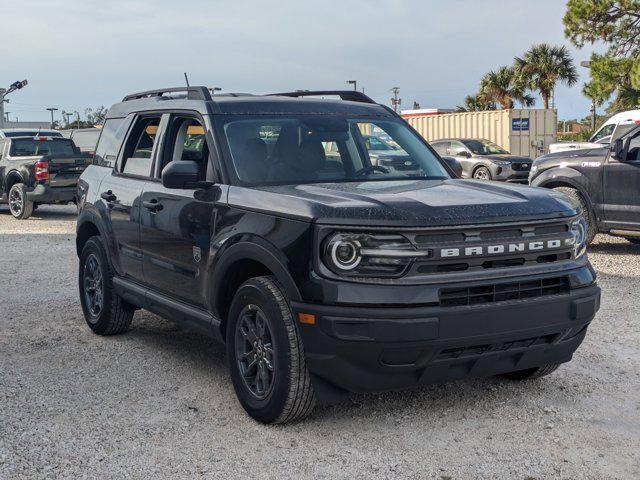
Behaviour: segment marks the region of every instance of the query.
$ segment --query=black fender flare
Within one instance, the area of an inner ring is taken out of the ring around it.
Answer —
[[[566,167],[562,167],[560,168],[554,168],[544,171],[531,181],[531,186],[547,188],[553,188],[548,185],[559,183],[565,184],[570,187],[574,188],[581,193],[591,208],[595,210],[593,201],[588,191],[588,181],[584,175],[573,169]]]
[[[78,257],[82,254],[79,243],[79,232],[83,229],[85,225],[89,223],[95,226],[101,236],[104,240],[106,249],[109,249],[109,236],[101,218],[99,214],[90,207],[85,206],[78,216],[76,223],[76,249]],[[111,262],[111,256],[108,255],[109,262]]]
[[[284,289],[289,301],[302,301],[300,293],[293,278],[288,270],[286,257],[272,244],[261,238],[252,238],[239,240],[218,253],[209,283],[210,298],[213,307],[224,287],[227,274],[236,262],[244,260],[250,260],[260,263],[270,270]]]
[[[7,173],[5,178],[4,185],[5,193],[8,195],[10,188],[13,184],[18,183],[25,183],[25,179],[23,175],[19,170],[13,169]],[[19,180],[16,182],[12,182],[11,179],[16,178]]]

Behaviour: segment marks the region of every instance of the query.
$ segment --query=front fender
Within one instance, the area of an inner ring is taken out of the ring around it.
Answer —
[[[289,261],[282,252],[266,240],[260,237],[248,235],[243,235],[238,238],[230,238],[225,243],[225,247],[216,253],[211,266],[212,270],[210,278],[208,291],[213,293],[213,298],[217,298],[218,292],[222,291],[228,274],[237,262],[245,260],[251,260],[262,264],[270,270],[284,289],[289,300],[301,302],[302,298],[289,269]]]
[[[561,184],[572,187],[579,191],[585,198],[589,204],[593,204],[592,199],[589,193],[590,187],[588,178],[578,171],[568,167],[560,167],[558,168],[551,168],[542,172],[531,181],[530,185],[536,187],[552,188]]]

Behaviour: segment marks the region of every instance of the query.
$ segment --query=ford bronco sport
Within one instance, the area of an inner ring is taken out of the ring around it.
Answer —
[[[143,308],[205,332],[226,343],[232,382],[241,404],[252,417],[264,423],[283,423],[305,417],[317,402],[334,402],[351,392],[371,392],[480,376],[500,375],[517,380],[544,376],[572,358],[599,306],[600,291],[585,252],[585,221],[564,195],[544,189],[451,179],[451,171],[426,142],[395,113],[358,92],[298,92],[267,95],[230,94],[212,96],[205,86],[148,91],[129,96],[109,110],[92,165],[84,172],[78,186],[81,209],[77,225],[80,299],[87,323],[97,335],[118,334],[128,329],[135,309]],[[404,171],[370,161],[363,138],[374,129],[385,131],[419,168]]]

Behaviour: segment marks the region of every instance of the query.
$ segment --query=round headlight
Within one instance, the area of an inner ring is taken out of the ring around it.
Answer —
[[[330,253],[331,259],[336,267],[342,270],[351,270],[357,267],[361,260],[360,251],[360,244],[358,241],[350,240],[336,240],[330,244]]]

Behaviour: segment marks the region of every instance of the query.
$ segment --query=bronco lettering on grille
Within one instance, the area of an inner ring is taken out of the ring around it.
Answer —
[[[550,250],[570,245],[572,241],[571,237],[563,240],[557,239],[538,241],[513,243],[482,246],[475,246],[455,248],[446,248],[440,249],[440,255],[442,258],[468,256],[499,255],[499,254],[523,252]]]

